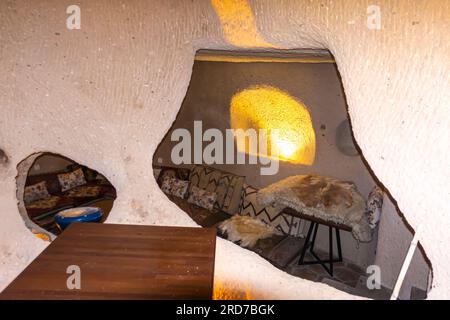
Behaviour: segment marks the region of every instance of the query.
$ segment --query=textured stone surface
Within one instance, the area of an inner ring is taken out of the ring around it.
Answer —
[[[17,164],[28,155],[43,151],[59,153],[103,173],[115,185],[118,196],[108,222],[194,226],[193,221],[162,194],[152,176],[151,167],[152,154],[175,118],[187,88],[196,49],[238,49],[227,42],[213,6],[206,1],[79,1],[82,14],[81,31],[65,29],[66,2],[50,1],[1,1],[0,6],[0,145],[9,158],[7,165],[0,166],[0,210],[3,222],[0,226],[0,289],[6,286],[46,245],[33,236],[25,226],[18,211],[15,180]],[[423,223],[422,244],[432,264],[434,277],[430,298],[450,298],[450,268],[448,197],[449,183],[449,138],[450,69],[448,33],[449,2],[437,0],[397,1],[378,1],[382,14],[382,30],[370,30],[366,27],[367,3],[363,1],[281,1],[250,1],[259,41],[232,38],[241,47],[250,47],[255,43],[284,48],[328,48],[335,56],[347,96],[351,120],[356,139],[372,169],[390,191],[413,229]],[[217,246],[216,275],[217,291],[242,293],[242,297],[275,298],[357,298],[324,285],[298,279],[276,269],[263,259],[219,238]],[[233,24],[231,29],[226,27],[226,37],[240,24]]]

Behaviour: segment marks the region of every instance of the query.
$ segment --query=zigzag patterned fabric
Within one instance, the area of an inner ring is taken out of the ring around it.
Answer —
[[[239,176],[203,165],[195,165],[192,169],[189,176],[190,185],[190,189],[194,186],[205,190],[209,192],[213,192],[217,194],[217,198],[214,207],[230,214],[236,214],[239,208],[240,197],[242,185],[243,185],[244,177]]]
[[[304,222],[302,219],[282,213],[280,208],[270,206],[264,207],[258,204],[256,200],[256,195],[259,190],[245,183],[242,191],[241,202],[239,208],[239,214],[241,215],[255,217],[267,224],[272,226],[284,234],[296,236],[300,236],[303,230]]]

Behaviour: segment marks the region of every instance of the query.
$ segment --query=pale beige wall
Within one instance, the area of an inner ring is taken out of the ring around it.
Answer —
[[[385,195],[383,203],[383,214],[380,221],[378,236],[377,253],[374,264],[380,266],[381,274],[381,281],[382,285],[388,288],[393,289],[410,245],[413,236],[411,232],[405,225],[402,214],[389,196]],[[413,256],[410,267],[404,278],[404,282],[399,295],[400,299],[409,299],[412,286],[426,291],[428,287],[428,282],[431,270],[421,250],[417,248]]]
[[[191,73],[195,51],[199,48],[244,50],[253,46],[274,46],[282,48],[328,48],[335,56],[347,96],[350,116],[356,139],[374,172],[390,191],[413,228],[423,225],[422,244],[433,266],[434,279],[430,298],[450,298],[450,269],[448,193],[450,186],[449,159],[450,121],[448,109],[450,102],[450,69],[448,33],[449,2],[437,0],[377,0],[382,12],[382,30],[371,30],[366,27],[368,1],[354,0],[331,0],[319,2],[286,0],[276,1],[249,1],[249,7],[254,16],[255,33],[241,28],[249,21],[236,16],[237,23],[221,23],[210,1],[137,1],[129,2],[100,0],[78,1],[82,11],[82,30],[67,30],[65,24],[67,3],[55,0],[29,1],[19,0],[14,2],[2,1],[0,5],[0,57],[0,145],[11,161],[0,166],[0,210],[4,223],[0,225],[0,288],[4,288],[46,245],[29,233],[18,213],[15,180],[17,164],[28,155],[41,151],[59,153],[102,173],[116,186],[118,196],[108,222],[177,225],[196,225],[184,213],[166,199],[156,185],[151,172],[152,154],[175,118],[187,89]],[[353,298],[327,286],[292,277],[277,270],[257,256],[249,254],[228,242],[218,241],[215,277],[217,285],[259,298]],[[235,42],[243,33],[249,35]],[[266,41],[256,41],[255,34]]]

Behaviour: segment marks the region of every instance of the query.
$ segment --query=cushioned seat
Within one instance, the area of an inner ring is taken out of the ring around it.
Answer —
[[[69,208],[74,207],[75,203],[73,199],[65,197],[57,196],[52,196],[48,198],[35,201],[25,205],[28,215],[32,219],[51,215],[59,211]]]

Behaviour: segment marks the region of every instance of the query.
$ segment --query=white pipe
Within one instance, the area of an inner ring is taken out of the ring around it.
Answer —
[[[413,255],[418,243],[422,225],[419,225],[410,244],[410,246],[402,266],[392,293],[390,300],[397,300],[403,281],[410,264],[413,257]]]

